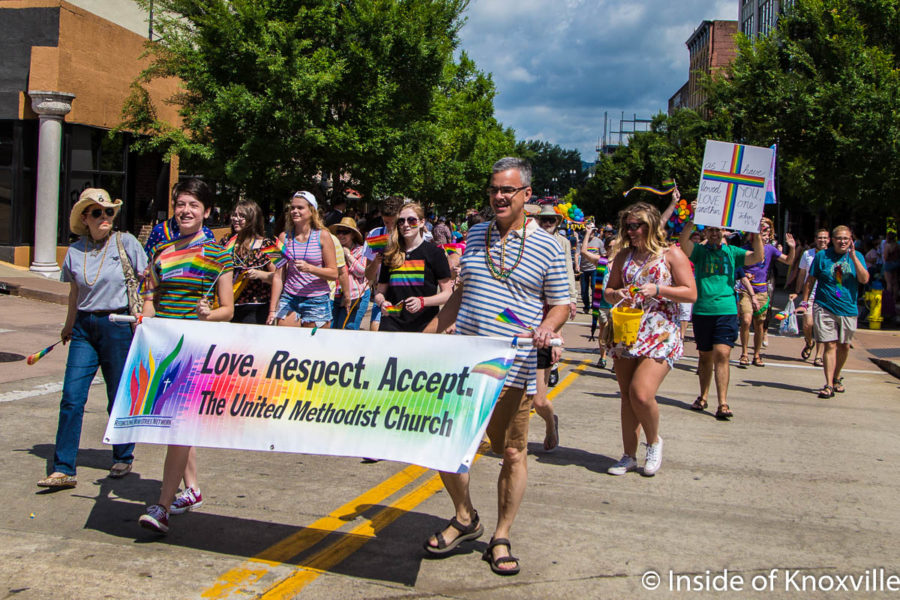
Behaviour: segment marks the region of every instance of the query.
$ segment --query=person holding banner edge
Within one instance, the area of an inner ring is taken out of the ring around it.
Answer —
[[[233,265],[230,253],[202,231],[203,220],[209,216],[213,202],[212,192],[204,182],[198,179],[189,179],[175,185],[172,192],[175,215],[182,237],[157,247],[145,284],[143,313],[144,317],[195,319],[213,321],[228,321],[233,317],[234,303],[232,280]],[[142,527],[161,533],[168,533],[168,514],[179,514],[202,505],[202,497],[197,481],[196,451],[192,446],[168,445],[166,454],[162,484],[158,503],[148,507],[146,513],[140,517],[139,523]],[[219,307],[213,309],[208,299],[213,290],[217,292]],[[185,489],[176,497],[177,488],[183,478]]]
[[[533,393],[536,374],[536,350],[549,347],[569,315],[569,293],[563,252],[556,240],[525,215],[524,206],[532,195],[530,165],[523,159],[508,157],[494,163],[487,194],[495,216],[494,220],[473,226],[468,232],[466,249],[461,261],[461,283],[425,332],[444,332],[454,326],[456,334],[531,337],[534,345],[519,347],[487,427],[492,449],[504,457],[498,480],[498,518],[493,537],[482,557],[497,575],[514,575],[520,571],[519,561],[511,553],[510,530],[523,498],[527,482],[527,438],[531,400],[526,391]],[[455,514],[446,527],[425,540],[423,549],[433,555],[445,556],[465,541],[477,539],[485,531],[470,497],[468,473],[441,473],[441,478],[454,504]],[[498,314],[510,308],[530,330],[497,319]],[[542,318],[545,303],[551,307]]]
[[[730,376],[730,354],[739,333],[737,310],[734,291],[736,267],[740,264],[749,265],[757,263],[764,255],[762,236],[754,236],[752,251],[723,243],[723,231],[720,227],[705,226],[706,244],[696,244],[690,239],[694,228],[692,219],[688,219],[679,236],[679,242],[683,251],[694,265],[694,274],[697,286],[697,299],[694,305],[692,317],[693,331],[699,354],[698,374],[700,382],[700,394],[691,406],[693,410],[702,411],[709,405],[707,400],[714,373],[718,405],[715,418],[726,421],[734,416],[727,402],[727,392]],[[697,200],[692,201],[692,214],[696,214]]]

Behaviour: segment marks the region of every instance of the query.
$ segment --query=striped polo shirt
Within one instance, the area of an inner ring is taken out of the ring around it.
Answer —
[[[220,274],[233,271],[232,253],[201,231],[193,236],[179,238],[156,247],[149,276],[144,280],[144,297],[154,299],[157,317],[173,318],[197,319],[197,303],[206,295],[210,300],[211,305],[216,292],[214,284]]]
[[[508,307],[526,325],[537,327],[543,319],[543,306],[569,305],[569,293],[564,254],[558,242],[532,219],[527,219],[524,240],[521,228],[508,232],[503,267],[508,269],[513,265],[524,241],[524,250],[521,261],[507,279],[494,280],[485,260],[486,244],[486,232],[491,228],[489,252],[496,266],[500,264],[501,243],[499,231],[493,221],[474,225],[467,235],[466,248],[461,260],[462,297],[456,323],[457,334],[511,337],[522,335],[522,327],[498,321],[496,317]],[[537,361],[536,349],[532,346],[519,347],[506,381],[506,386],[534,389]]]

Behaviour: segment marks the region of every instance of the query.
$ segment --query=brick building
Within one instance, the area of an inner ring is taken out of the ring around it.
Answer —
[[[737,21],[720,20],[710,21],[705,19],[685,43],[690,53],[689,79],[686,84],[668,100],[668,111],[671,115],[677,108],[688,108],[700,111],[706,98],[701,86],[701,80],[703,76],[717,73],[730,64],[736,55],[736,43],[734,38],[737,32]]]
[[[130,0],[0,0],[0,47],[4,56],[0,66],[0,258],[54,277],[70,240],[68,213],[85,187],[102,187],[125,202],[117,222],[118,229],[134,231],[168,210],[168,191],[178,168],[163,162],[162,156],[132,152],[133,135],[123,132],[110,138],[109,131],[121,123],[121,109],[136,76],[147,64],[148,58],[141,58],[147,39],[147,16]],[[148,89],[155,100],[170,97],[177,88],[177,81],[155,81]],[[175,107],[156,101],[161,118],[174,124],[179,122]]]

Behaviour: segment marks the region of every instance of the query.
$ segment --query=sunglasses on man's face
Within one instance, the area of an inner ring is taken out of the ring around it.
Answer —
[[[99,218],[103,213],[108,217],[113,217],[116,213],[115,209],[111,208],[107,208],[103,209],[99,208],[96,208],[89,211],[85,211],[84,215],[85,214],[89,215],[95,219]]]
[[[416,227],[419,221],[418,217],[411,216],[406,218],[398,217],[397,220],[398,224],[401,223],[406,223],[410,227]]]

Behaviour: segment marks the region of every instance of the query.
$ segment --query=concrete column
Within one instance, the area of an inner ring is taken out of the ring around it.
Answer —
[[[43,91],[29,91],[33,110],[40,115],[36,199],[34,253],[30,270],[50,278],[58,277],[60,270],[56,259],[57,241],[59,196],[59,182],[61,158],[62,130],[63,117],[71,111],[71,103],[75,96],[71,93]]]

